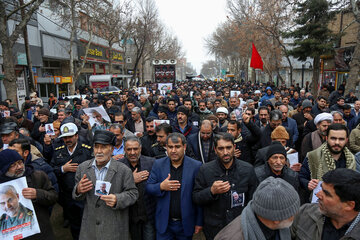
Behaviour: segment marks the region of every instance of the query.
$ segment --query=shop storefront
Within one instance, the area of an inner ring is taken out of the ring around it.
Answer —
[[[86,62],[84,67],[81,72],[79,81],[81,85],[85,84],[89,84],[89,77],[92,75],[106,74],[123,74],[124,70],[124,64],[123,53],[117,50],[113,49],[110,52],[108,47],[101,45],[92,43],[89,48],[86,58]],[[88,42],[86,40],[80,39],[79,50],[79,55],[81,60],[83,60],[86,52],[86,46]],[[112,69],[111,73],[110,73],[109,64],[110,55],[111,55]]]

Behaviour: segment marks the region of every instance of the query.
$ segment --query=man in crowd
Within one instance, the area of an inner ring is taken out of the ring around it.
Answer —
[[[266,147],[267,146],[271,144],[271,134],[274,129],[278,126],[282,125],[282,113],[278,110],[274,110],[270,112],[270,119],[269,123],[262,131],[261,136],[262,136],[259,142],[260,144],[260,148]]]
[[[192,134],[194,134],[198,132],[199,131],[198,127],[194,126],[188,119],[189,111],[189,109],[184,106],[180,106],[179,108],[178,106],[177,120],[174,126],[173,125],[173,130],[174,134],[176,132],[183,134],[186,138]]]
[[[359,118],[360,114],[359,116],[360,112],[360,100],[357,100],[356,102],[355,100],[354,107],[355,108],[351,109],[351,113],[356,117]]]
[[[280,105],[279,110],[281,111],[282,115],[282,126],[283,126],[288,129],[289,129],[290,133],[290,134],[292,137],[292,146],[296,142],[299,136],[299,133],[297,128],[297,124],[295,120],[291,118],[288,117],[288,110],[287,106],[283,105]]]
[[[154,217],[155,213],[155,200],[145,192],[146,182],[148,178],[151,171],[154,160],[153,158],[148,157],[141,155],[142,146],[141,142],[137,137],[133,136],[126,139],[125,146],[125,157],[119,160],[130,168],[133,173],[134,181],[139,193],[139,197],[134,205],[130,206],[129,212],[130,226],[130,232],[132,240],[138,239],[155,240],[155,221]]]
[[[323,96],[319,95],[317,99],[317,103],[312,107],[311,114],[313,114],[315,116],[325,111],[326,109],[326,105],[327,99]]]
[[[200,122],[204,120],[208,115],[213,114],[210,110],[206,108],[206,101],[204,100],[200,100],[198,103],[198,112],[199,110],[198,114],[200,118]]]
[[[193,199],[196,204],[203,207],[204,211],[204,232],[206,239],[213,239],[218,232],[240,214],[249,201],[251,200],[258,183],[253,167],[249,163],[236,159],[234,155],[235,149],[235,143],[232,135],[227,132],[216,135],[214,142],[215,149],[218,159],[205,164],[201,167],[197,176],[196,176],[193,194]]]
[[[199,126],[200,122],[200,118],[198,114],[193,111],[192,102],[193,101],[189,98],[185,98],[184,101],[184,106],[188,108],[189,110],[189,120],[194,124],[192,125]]]
[[[346,168],[354,170],[356,169],[356,162],[354,156],[346,146],[348,139],[348,130],[346,126],[339,124],[333,124],[328,127],[327,134],[327,141],[318,148],[308,153],[306,158],[305,158],[299,174],[299,178],[301,186],[309,191],[311,191],[315,189],[325,173],[332,170],[339,168]]]
[[[146,187],[147,192],[157,198],[156,215],[155,214],[157,235],[156,239],[160,240],[171,239],[192,239],[193,234],[199,232],[202,227],[202,210],[194,204],[192,200],[192,194],[195,177],[201,165],[200,162],[185,156],[185,150],[187,146],[186,139],[182,134],[176,133],[172,133],[166,138],[167,157],[157,160],[153,165]]]
[[[54,149],[54,153],[51,162],[59,182],[60,194],[59,202],[63,207],[65,217],[68,218],[70,225],[71,233],[74,239],[78,239],[79,237],[83,208],[83,203],[72,200],[72,193],[75,183],[75,173],[79,164],[91,158],[91,147],[85,144],[82,144],[79,139],[77,126],[73,123],[68,123],[61,126],[61,133],[60,138],[62,138],[64,143],[58,147]]]
[[[142,137],[146,129],[145,121],[146,120],[142,118],[141,114],[142,112],[140,108],[138,107],[133,107],[131,111],[131,118],[129,122],[128,121],[129,129],[130,131],[134,133],[137,137]]]
[[[261,128],[259,129],[263,129],[268,125],[269,121],[269,113],[270,113],[269,109],[265,106],[261,106],[259,109],[258,113],[258,117],[259,119],[255,124],[259,127]]]
[[[230,120],[227,128],[227,132],[231,134],[234,138],[234,142],[236,146],[235,151],[235,157],[244,161],[248,162],[253,165],[254,161],[254,154],[252,148],[261,137],[261,132],[260,128],[251,121],[250,116],[246,111],[242,117],[243,125],[239,121]],[[249,132],[246,136],[241,135],[242,125],[246,127]]]
[[[55,239],[51,226],[49,214],[49,207],[52,207],[56,203],[58,196],[47,175],[42,171],[34,171],[31,166],[25,166],[23,158],[14,150],[6,149],[0,153],[0,183],[3,183],[23,177],[25,177],[28,185],[27,188],[22,188],[21,196],[32,201],[41,232],[28,238],[29,239]],[[25,208],[19,201],[19,192],[17,192],[13,185],[5,185],[0,191],[0,208],[4,213],[0,218],[0,229],[3,230],[11,228],[27,222],[27,221],[31,221],[34,213]]]
[[[287,154],[285,148],[278,142],[273,142],[268,148],[266,158],[267,159],[266,163],[260,166],[255,168],[255,172],[258,178],[259,182],[263,181],[267,178],[271,176],[275,178],[281,178],[283,179],[293,186],[295,190],[299,190],[299,185],[298,174],[287,166]]]
[[[218,117],[219,121],[219,127],[220,131],[221,131],[225,132],[227,127],[228,121],[227,122],[228,114],[228,110],[224,107],[219,107],[216,111],[216,116]]]
[[[326,140],[327,130],[333,121],[333,116],[329,113],[321,113],[316,116],[314,120],[314,124],[316,125],[317,130],[307,134],[304,138],[302,142],[301,152],[299,160],[302,162],[306,156],[307,153],[312,151],[316,149],[322,145]]]
[[[350,239],[358,239],[360,235],[360,173],[349,169],[339,168],[325,173],[322,177],[323,182],[321,186],[321,190],[316,194],[318,198],[318,203],[308,204],[303,205],[295,218],[291,228],[292,239]]]
[[[110,126],[109,131],[115,134],[116,138],[116,143],[115,143],[113,152],[112,157],[116,160],[118,160],[124,157],[124,128],[119,124],[115,123]]]
[[[336,104],[332,105],[330,105],[331,107],[330,106],[330,111],[342,111],[345,103],[345,98],[342,96],[338,98]]]
[[[149,156],[151,156],[151,146],[155,143],[156,143],[157,138],[156,136],[154,123],[155,117],[147,117],[145,121],[146,131],[144,134],[145,135],[141,137],[142,146],[142,155]]]
[[[116,137],[112,132],[104,130],[96,130],[94,137],[94,144],[93,149],[95,158],[83,162],[76,170],[75,183],[72,194],[73,198],[79,201],[85,201],[84,217],[81,223],[80,239],[129,239],[129,219],[128,210],[131,205],[135,203],[138,196],[138,191],[135,185],[133,175],[130,169],[122,163],[111,158],[113,151],[113,147],[116,141]],[[97,181],[101,181],[108,182],[111,186],[109,194],[99,197],[95,195],[95,185]]]
[[[200,161],[203,163],[211,161],[216,159],[216,155],[214,150],[213,143],[214,138],[213,129],[212,123],[208,120],[203,120],[200,127],[200,131],[197,133],[193,134],[188,137],[188,148],[192,148],[191,149],[195,156],[195,159]]]
[[[44,137],[46,133],[45,124],[52,123],[52,121],[50,118],[50,111],[46,108],[42,108],[37,111],[39,119],[39,121],[34,124],[34,127],[31,136],[33,139],[41,143],[42,145],[44,142]]]
[[[295,216],[300,206],[300,200],[298,194],[290,184],[280,178],[269,177],[260,183],[253,196],[253,200],[247,205],[241,215],[236,218],[215,236],[215,240],[233,240],[244,239],[248,240],[253,239],[278,239],[280,240],[291,239],[290,227]]]
[[[120,112],[116,112],[118,113],[115,113],[114,118],[114,123],[117,123],[121,125],[124,129],[124,138],[132,136],[134,136],[134,134],[126,128],[127,120],[125,117],[124,113]]]

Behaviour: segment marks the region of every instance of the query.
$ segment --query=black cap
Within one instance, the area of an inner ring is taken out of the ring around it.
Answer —
[[[4,123],[1,127],[0,130],[0,134],[9,134],[14,131],[17,131],[18,128],[17,123],[13,122],[6,122],[8,123]]]
[[[113,145],[113,147],[116,143],[116,135],[113,133],[109,131],[105,130],[96,130],[94,135],[93,142],[94,144],[97,143],[108,145]]]

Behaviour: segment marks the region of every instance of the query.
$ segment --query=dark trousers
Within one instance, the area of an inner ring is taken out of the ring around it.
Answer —
[[[169,220],[168,226],[166,232],[162,234],[161,235],[158,231],[157,234],[157,240],[192,240],[192,236],[185,236],[181,220],[175,221]]]
[[[63,201],[64,207],[63,205],[64,216],[66,216],[68,220],[69,220],[71,233],[74,240],[80,239],[79,238],[81,225],[84,207],[84,202],[80,201],[73,200],[71,194],[73,193],[66,192],[62,192],[63,194]]]
[[[131,239],[134,240],[155,240],[156,233],[155,232],[155,228],[154,224],[149,221],[145,222],[144,221],[140,221],[136,223],[130,222],[130,229]]]

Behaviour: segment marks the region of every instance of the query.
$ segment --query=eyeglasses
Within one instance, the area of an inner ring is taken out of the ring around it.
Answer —
[[[123,121],[116,121],[113,123],[117,123],[122,124],[125,122]]]

